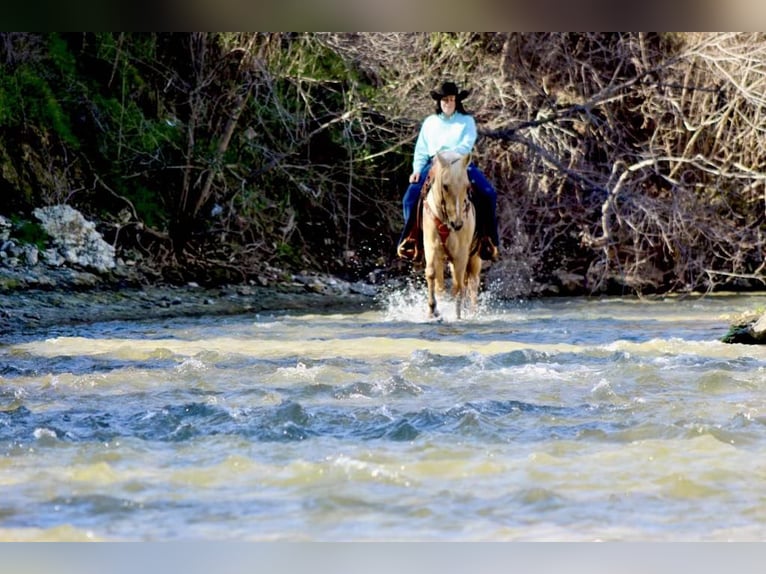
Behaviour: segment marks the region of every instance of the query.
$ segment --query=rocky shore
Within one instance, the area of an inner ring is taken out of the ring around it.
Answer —
[[[50,327],[101,321],[149,319],[209,315],[226,315],[284,310],[364,309],[374,304],[377,291],[374,286],[364,283],[349,283],[333,277],[316,274],[297,274],[268,285],[235,285],[206,288],[193,283],[178,285],[163,284],[139,269],[135,262],[123,261],[96,231],[94,225],[69,206],[55,206],[35,211],[35,215],[49,236],[44,248],[14,239],[10,221],[0,215],[0,343],[16,339]]]
[[[51,327],[114,320],[139,320],[210,315],[229,315],[267,311],[308,310],[319,312],[330,309],[347,311],[362,310],[375,306],[376,290],[369,285],[345,283],[334,278],[315,275],[295,275],[291,283],[269,286],[238,285],[204,288],[192,283],[183,286],[157,285],[142,287],[119,287],[101,282],[87,287],[77,284],[83,279],[70,269],[70,273],[49,273],[45,275],[44,287],[4,289],[0,292],[0,343],[14,340]],[[9,276],[15,282],[19,279],[7,269],[0,268],[0,283],[7,283]]]

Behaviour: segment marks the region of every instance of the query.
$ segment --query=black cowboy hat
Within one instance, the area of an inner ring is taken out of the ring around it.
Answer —
[[[467,97],[470,93],[470,90],[463,90],[459,91],[457,85],[453,82],[449,81],[442,83],[440,91],[433,90],[430,92],[431,96],[435,100],[440,100],[444,97],[450,95],[455,96],[457,101],[461,101]]]

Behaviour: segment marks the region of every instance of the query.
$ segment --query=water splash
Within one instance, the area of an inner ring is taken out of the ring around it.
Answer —
[[[425,285],[418,282],[410,282],[403,287],[399,286],[380,290],[378,297],[387,321],[430,322],[458,322],[456,310],[456,302],[448,291],[436,299],[440,313],[440,318],[428,318],[428,312],[427,293]],[[471,309],[467,306],[464,311],[462,321],[471,321],[493,319],[504,312],[504,302],[500,300],[495,292],[490,290],[484,290],[479,292],[476,309]]]

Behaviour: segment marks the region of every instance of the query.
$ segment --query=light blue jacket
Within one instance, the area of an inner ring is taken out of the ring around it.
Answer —
[[[477,138],[476,124],[472,116],[455,112],[449,118],[442,114],[431,114],[423,122],[415,146],[413,162],[413,173],[420,173],[430,158],[440,151],[451,150],[464,154],[471,152]]]

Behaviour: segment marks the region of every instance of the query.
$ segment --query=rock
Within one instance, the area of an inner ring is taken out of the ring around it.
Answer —
[[[104,241],[101,235],[96,231],[94,223],[86,220],[81,213],[68,205],[57,205],[34,209],[33,213],[52,240],[59,253],[67,262],[104,273],[115,267],[115,251],[113,246]]]
[[[69,281],[72,286],[78,288],[88,288],[97,286],[101,281],[99,277],[91,273],[72,271]]]
[[[4,243],[2,250],[10,258],[17,258],[23,253],[23,249],[19,246],[18,246],[14,240],[9,240]]]
[[[726,335],[721,339],[723,343],[756,344],[766,344],[766,313],[756,318],[751,318],[739,321],[732,325]]]
[[[27,265],[34,266],[38,264],[39,258],[39,251],[35,245],[28,244],[24,246],[24,255]]]
[[[554,271],[554,275],[559,281],[564,289],[569,292],[575,292],[578,290],[582,289],[585,284],[586,279],[584,275],[580,274],[572,273],[562,269]]]
[[[751,326],[751,332],[754,338],[762,342],[766,342],[766,314],[764,314],[756,321]]]
[[[349,285],[349,289],[351,293],[361,294],[366,296],[373,297],[377,294],[378,290],[374,285],[367,284],[362,282],[356,282]]]
[[[318,274],[308,273],[310,274],[296,274],[292,276],[293,285],[301,286],[307,291],[319,294],[331,296],[343,296],[351,294],[358,294],[370,297],[376,296],[378,290],[374,285],[366,284],[359,282],[351,283],[330,275]]]
[[[45,263],[53,267],[59,267],[64,265],[65,261],[64,257],[54,248],[48,248],[42,252],[42,257]]]
[[[12,224],[10,220],[4,216],[0,215],[0,245],[9,240],[12,228]]]

